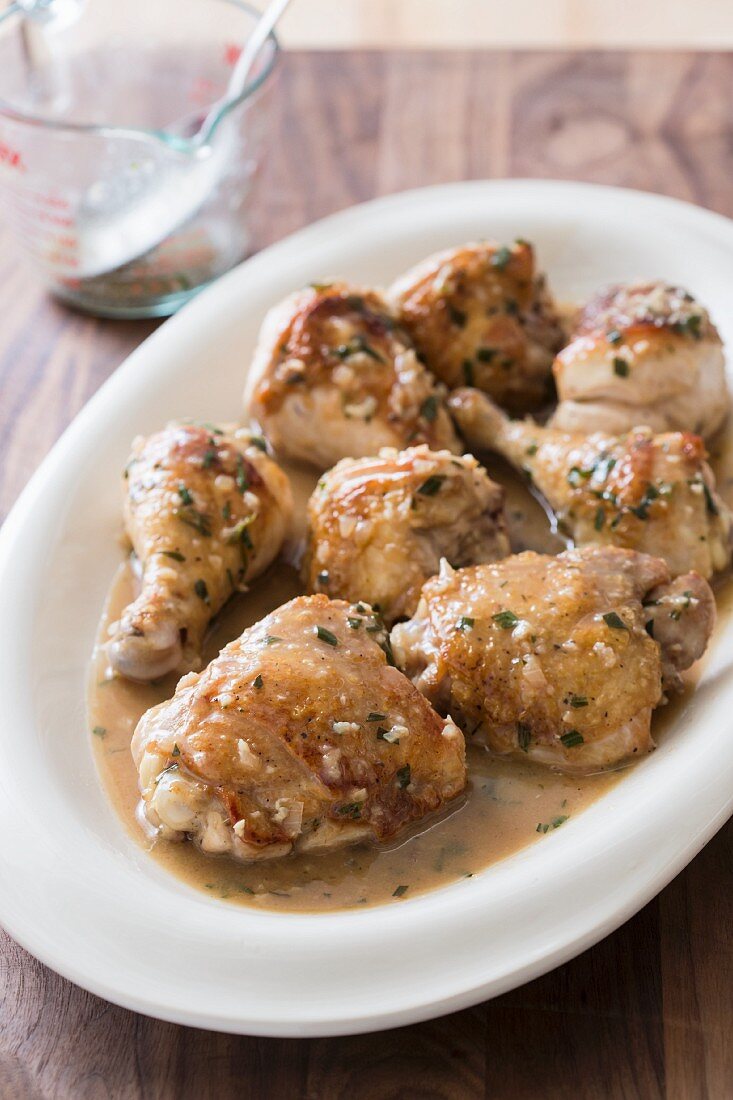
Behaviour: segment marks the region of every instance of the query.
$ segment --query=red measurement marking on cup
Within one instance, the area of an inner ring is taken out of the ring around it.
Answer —
[[[0,141],[0,163],[4,164],[21,172],[26,172],[26,166],[24,162],[20,151]]]
[[[242,52],[242,48],[240,45],[233,43],[226,43],[224,47],[224,63],[232,67],[238,60]]]

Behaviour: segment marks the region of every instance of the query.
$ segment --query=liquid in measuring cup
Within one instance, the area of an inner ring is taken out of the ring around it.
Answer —
[[[23,127],[0,114],[0,185],[5,186],[10,221],[24,247],[43,270],[55,295],[88,311],[111,316],[150,316],[171,313],[196,291],[243,259],[250,247],[249,222],[254,186],[268,128],[267,82],[235,104],[219,122],[209,145],[197,151],[191,141],[211,106],[223,92],[240,49],[231,42],[219,42],[215,47],[140,51],[117,45],[79,52],[64,70],[38,82],[33,106],[48,119],[47,127]],[[138,127],[142,116],[147,128]]]

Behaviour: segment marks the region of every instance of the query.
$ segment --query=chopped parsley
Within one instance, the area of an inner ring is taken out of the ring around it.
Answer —
[[[178,562],[185,562],[186,560],[185,556],[178,551],[170,550],[164,550],[160,552],[165,556],[166,556]]]
[[[249,441],[249,445],[253,446],[265,453],[267,453],[267,443],[263,436],[256,435],[251,437]]]
[[[173,749],[171,753],[172,757],[180,757],[181,754],[180,749],[177,743],[174,743]]]
[[[576,747],[584,743],[584,736],[577,730],[570,730],[560,736],[560,740],[566,748]]]
[[[323,570],[318,573],[316,580],[319,586],[327,586],[329,583],[329,570]]]
[[[567,476],[567,480],[570,485],[577,488],[584,481],[590,478],[595,470],[591,469],[582,469],[577,466],[572,466],[568,472]]]
[[[241,454],[238,453],[236,461],[236,485],[240,492],[244,493],[249,487],[249,483],[245,461]]]
[[[594,527],[596,531],[601,531],[604,526],[606,517],[605,510],[601,505],[596,510],[594,521]]]
[[[275,644],[282,642],[284,640],[280,637],[271,635],[268,635],[265,639],[265,645],[269,646]]]
[[[612,330],[607,333],[607,339],[610,344],[615,345],[620,343],[624,340],[621,332],[617,330]]]
[[[256,689],[261,689],[263,686],[263,677],[259,673],[253,682],[253,687]]]
[[[628,630],[628,628],[624,622],[614,610],[603,615],[603,619],[608,626],[613,629]]]
[[[470,631],[473,627],[475,622],[474,618],[466,616],[460,616],[455,630],[463,632]]]
[[[179,483],[178,488],[178,493],[183,503],[188,506],[193,504],[193,498],[188,488],[183,483]]]
[[[402,897],[409,890],[409,886],[404,884],[400,884],[394,889],[392,896],[395,897]]]
[[[405,789],[409,784],[411,780],[411,768],[409,764],[405,764],[404,766],[397,770],[396,775],[398,787],[401,789]]]
[[[510,610],[503,610],[492,615],[492,620],[503,629],[513,629],[519,621],[518,617]]]
[[[386,715],[381,713],[375,712],[370,712],[366,719],[366,722],[380,722],[386,720]]]
[[[334,634],[323,626],[317,625],[314,631],[318,639],[333,647],[338,646],[338,639]]]
[[[355,617],[348,617],[347,620],[348,626],[353,630],[357,630],[361,627],[362,619]]]
[[[197,596],[205,602],[209,602],[209,595],[207,585],[203,579],[196,579],[194,586],[194,590]]]
[[[421,484],[417,490],[418,493],[425,496],[435,496],[440,489],[443,483],[446,479],[444,475],[431,475]]]
[[[427,422],[432,422],[436,419],[438,408],[438,399],[436,395],[429,395],[423,402],[420,408],[420,414]]]
[[[361,804],[353,802],[351,803],[344,804],[336,809],[336,813],[342,816],[349,817],[353,819],[357,819],[361,817]]]
[[[588,706],[588,701],[587,697],[573,694],[570,698],[570,706],[575,709],[583,708]]]
[[[209,469],[218,458],[218,453],[215,447],[213,446],[208,448],[203,457],[202,463],[204,469]],[[211,442],[213,445],[213,440]]]
[[[186,508],[184,509],[176,509],[174,513],[176,517],[188,526],[193,528],[200,534],[206,537],[210,537],[212,532],[210,522],[207,516],[193,508]]]
[[[629,373],[629,365],[627,361],[620,357],[613,357],[613,369],[615,374],[620,377],[628,377]]]
[[[102,739],[106,736],[107,732],[106,727],[99,725],[95,725],[92,730],[93,735]]]
[[[535,441],[526,448],[525,453],[527,456],[531,457],[535,456],[538,450],[538,445]]]
[[[529,726],[521,722],[517,722],[517,738],[518,746],[523,752],[527,753],[531,739],[531,730]]]
[[[507,246],[502,246],[493,254],[490,261],[492,266],[502,271],[505,269],[511,258],[511,251]]]

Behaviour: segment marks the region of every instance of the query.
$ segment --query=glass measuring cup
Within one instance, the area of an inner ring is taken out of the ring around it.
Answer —
[[[82,309],[105,316],[136,317],[167,315],[247,254],[254,187],[267,135],[273,73],[279,49],[274,35],[267,40],[240,97],[216,116],[207,144],[196,143],[196,133],[217,100],[225,93],[233,65],[258,16],[255,10],[237,0],[73,0],[18,0],[0,14],[0,196],[11,229],[56,296]]]

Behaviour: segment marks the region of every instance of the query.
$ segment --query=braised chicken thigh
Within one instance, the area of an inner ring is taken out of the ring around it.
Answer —
[[[705,308],[683,288],[659,282],[612,286],[593,297],[579,315],[570,343],[558,355],[553,368],[560,403],[551,421],[555,427],[570,431],[619,433],[643,424],[657,431],[689,430],[708,439],[721,425],[729,409],[722,341]]]
[[[235,591],[241,590],[270,564],[280,550],[292,512],[292,495],[287,477],[265,451],[265,441],[245,429],[175,424],[149,437],[136,439],[124,475],[124,520],[140,570],[141,588],[139,596],[125,609],[106,647],[112,667],[123,676],[137,680],[153,680],[171,671],[200,667],[200,649],[209,621]]]
[[[445,451],[430,451],[425,445],[400,452],[384,448],[376,458],[345,459],[323,476],[308,505],[309,541],[303,570],[307,588],[351,600],[363,599],[377,607],[386,622],[414,613],[423,582],[439,570],[441,558],[446,558],[454,567],[497,560],[510,552],[503,511],[503,489],[492,481],[471,455],[459,457]]]
[[[191,673],[180,681],[174,697],[144,714],[134,735],[133,748],[145,816],[163,837],[193,839],[207,853],[227,853],[244,861],[283,855],[291,850],[333,846],[365,839],[384,841],[461,793],[465,784],[464,740],[451,719],[441,719],[407,678],[388,662],[389,644],[385,629],[369,607],[330,600],[323,594],[291,600],[231,642],[201,674]]]
[[[278,453],[326,469],[342,458],[375,454],[383,446],[401,447],[416,443],[458,451],[458,442],[443,404],[441,389],[417,357],[412,342],[378,292],[335,282],[301,290],[270,311],[264,322],[246,386],[245,403],[251,416],[258,422]]]
[[[731,514],[716,491],[714,475],[707,463],[704,444],[699,437],[685,432],[653,433],[649,428],[636,428],[623,435],[567,433],[539,426],[530,421],[511,421],[481,393],[466,388],[451,395],[451,409],[464,437],[471,446],[497,451],[519,470],[525,473],[557,518],[558,529],[579,545],[594,543],[631,548],[664,558],[673,576],[693,569],[706,578],[729,564],[731,553]]]
[[[614,547],[588,547],[551,557],[527,552],[494,563],[455,571],[448,567],[425,584],[416,616],[392,629],[393,652],[399,665],[440,712],[451,713],[467,735],[498,753],[529,759],[567,771],[582,772],[617,765],[652,750],[651,713],[680,682],[679,673],[703,654],[715,621],[715,604],[709,585],[695,573],[673,580],[661,559]]]
[[[536,272],[533,247],[519,240],[509,247],[486,241],[472,243],[431,256],[397,280],[388,295],[429,369],[448,386],[472,385],[488,393],[500,404],[516,414],[532,410],[547,402],[552,394],[551,360],[564,341],[562,327],[542,275]]]

